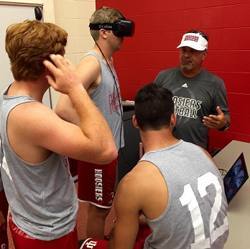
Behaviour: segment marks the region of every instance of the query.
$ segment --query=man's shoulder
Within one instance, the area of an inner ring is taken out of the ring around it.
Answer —
[[[196,144],[190,142],[184,141],[183,140],[182,146],[184,146],[185,150],[187,156],[191,155],[192,152],[192,156],[198,156],[200,159],[203,158],[204,162],[211,162],[212,160],[211,156],[207,150],[200,146]]]
[[[207,70],[208,69],[203,69],[202,72],[203,77],[209,81],[218,83],[222,84],[221,83],[225,84],[224,83],[223,79],[216,74],[212,72]]]
[[[148,179],[149,181],[151,177],[153,172],[156,170],[152,163],[145,161],[139,161],[128,174],[125,175],[121,182],[124,185],[129,185],[130,187],[134,186],[138,187],[140,185],[142,188],[145,182],[146,183],[148,184]]]
[[[177,67],[172,67],[174,68],[169,68],[161,70],[158,74],[158,76],[161,76],[174,75],[180,71],[181,70]]]
[[[203,151],[204,149],[200,146],[194,143],[182,140],[181,146],[183,146],[181,147],[189,150],[199,151]]]
[[[31,120],[35,120],[37,119],[41,121],[42,120],[47,120],[50,116],[54,116],[56,115],[54,111],[48,106],[42,103],[37,101],[32,101],[34,102],[28,102],[28,104],[22,106],[22,110],[20,110],[21,113]],[[45,116],[46,118],[46,119],[44,118]],[[28,114],[30,115],[25,115]]]
[[[95,51],[89,50],[91,51],[86,52],[80,60],[80,63],[87,63],[92,61],[99,62],[101,58],[100,57]]]
[[[38,112],[49,112],[51,109],[46,105],[38,101],[33,100],[29,100],[27,101],[21,102],[13,108],[12,109],[12,113],[20,114],[21,116],[23,115],[24,117],[27,113],[27,117],[29,118],[33,118],[31,117],[39,115],[38,114]]]
[[[76,66],[76,70],[80,77],[85,88],[88,89],[92,83],[96,81],[101,72],[101,66],[100,59],[93,54],[95,53],[88,53],[84,55],[84,56],[80,61],[78,65]]]
[[[175,68],[171,68],[160,71],[157,76],[155,80],[155,83],[159,85],[163,85],[169,83],[167,82],[172,82],[173,79],[177,77],[178,74],[179,76],[180,69],[176,67]]]
[[[16,132],[22,136],[26,136],[28,133],[30,137],[34,136],[30,134],[37,134],[42,131],[45,131],[47,127],[51,127],[49,125],[49,121],[53,115],[55,117],[55,113],[47,106],[40,102],[36,101],[31,101],[23,104],[18,105],[14,108],[11,111],[9,115],[9,122],[14,128]],[[31,130],[30,127],[34,127]]]

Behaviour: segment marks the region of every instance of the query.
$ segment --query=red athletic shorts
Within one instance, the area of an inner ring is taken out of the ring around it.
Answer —
[[[107,240],[94,240],[90,238],[89,238],[84,241],[83,242],[80,248],[81,249],[108,249],[109,247],[109,241]],[[144,225],[140,227],[133,249],[143,249],[145,240],[151,232],[150,228],[146,225]]]
[[[28,235],[22,231],[16,226],[12,220],[11,216],[9,219],[9,225],[13,240],[15,247],[15,249],[79,249],[77,233],[76,228],[75,230],[60,238],[54,240],[48,241],[44,241],[33,238]]]
[[[0,191],[0,212],[5,220],[2,224],[0,221],[0,248],[8,249],[8,244],[7,227],[7,221],[8,205],[5,195],[4,191]]]
[[[68,158],[69,166],[69,168],[72,178],[73,176],[74,182],[77,182],[78,177],[77,166],[77,160],[70,158]]]
[[[91,203],[98,207],[105,208],[111,208],[114,196],[114,192],[116,181],[117,159],[109,164],[105,165],[99,165],[78,161],[77,168],[78,166],[78,197],[80,201],[86,201]]]

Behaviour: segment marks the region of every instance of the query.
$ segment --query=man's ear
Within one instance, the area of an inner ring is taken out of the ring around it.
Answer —
[[[134,127],[138,129],[139,128],[136,118],[135,113],[132,117],[132,123]]]
[[[171,128],[175,127],[176,123],[176,115],[174,112],[171,116],[170,121],[170,126]]]
[[[100,29],[99,32],[99,37],[103,37],[101,38],[106,39],[107,37],[107,32],[111,32],[109,31],[104,29]]]
[[[205,50],[202,55],[202,61],[204,61],[206,59],[207,55],[207,50]]]
[[[52,77],[54,79],[55,79],[53,74],[45,67],[43,75],[45,77],[48,75]],[[53,63],[53,62],[52,61],[52,63]]]

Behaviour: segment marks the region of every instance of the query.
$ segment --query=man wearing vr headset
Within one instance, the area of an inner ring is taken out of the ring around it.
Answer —
[[[91,35],[95,43],[94,47],[84,56],[77,68],[78,73],[84,86],[97,106],[101,111],[106,119],[112,131],[115,142],[118,150],[124,146],[121,99],[118,79],[114,67],[112,55],[121,48],[124,37],[133,36],[134,26],[132,21],[126,19],[119,10],[111,8],[104,7],[95,11],[91,17],[89,26]],[[83,162],[76,162],[78,175],[78,196],[80,201],[85,201],[89,203],[88,211],[87,230],[87,236],[93,238],[102,239],[104,236],[104,227],[106,217],[112,205],[113,198],[116,179],[117,158],[114,158],[113,162],[107,165],[96,165]],[[78,123],[79,119],[72,107],[68,96],[61,96],[56,108],[58,115],[67,120],[74,123]]]
[[[208,43],[208,36],[201,32],[196,30],[192,30],[187,32],[183,35],[181,43],[178,47],[180,52],[180,67],[161,71],[156,78],[155,81],[157,85],[165,87],[172,91],[174,96],[173,98],[175,105],[175,112],[177,115],[177,123],[174,132],[175,136],[189,142],[192,142],[203,147],[203,148],[208,149],[208,129],[213,128],[222,131],[227,129],[230,124],[230,117],[227,100],[226,91],[223,80],[210,72],[202,68],[202,64],[207,55]]]

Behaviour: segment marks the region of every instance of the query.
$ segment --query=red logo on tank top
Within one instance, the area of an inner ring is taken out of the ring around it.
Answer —
[[[113,112],[117,112],[119,109],[119,98],[115,92],[113,92],[113,93],[109,95],[109,99],[110,113],[112,114]]]

